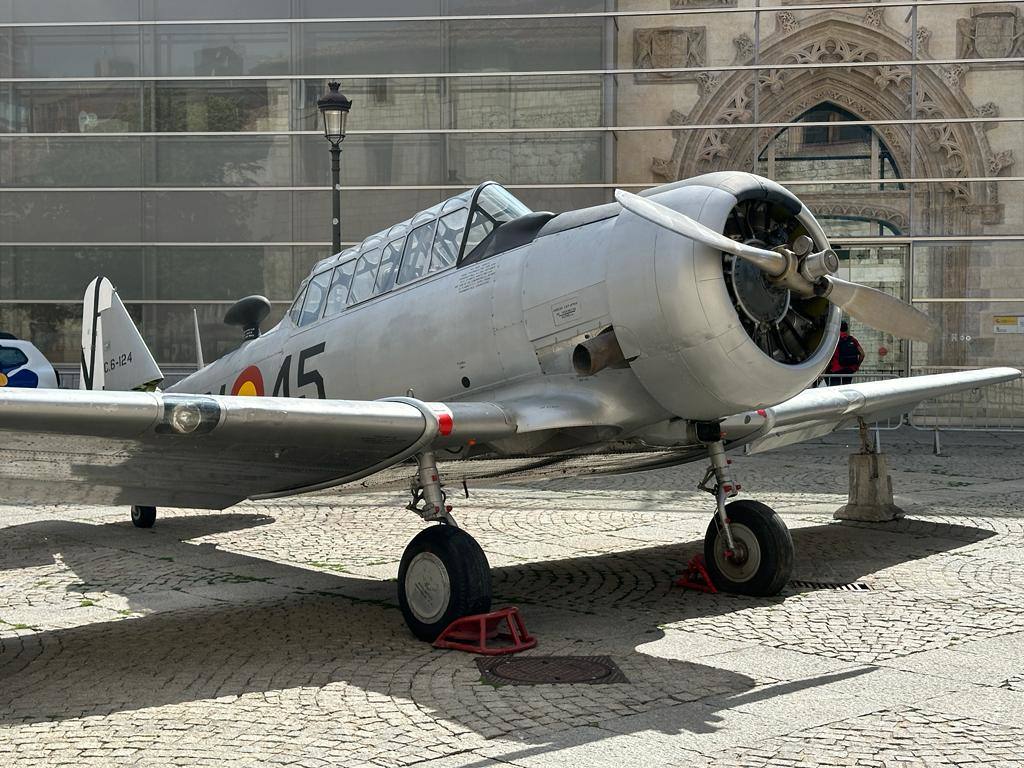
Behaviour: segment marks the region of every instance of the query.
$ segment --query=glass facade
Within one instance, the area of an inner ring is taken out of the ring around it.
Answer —
[[[220,324],[224,309],[239,296],[260,292],[274,301],[275,319],[288,310],[298,284],[330,249],[329,155],[318,125],[317,100],[332,77],[353,102],[342,159],[342,230],[345,247],[487,179],[496,179],[534,210],[561,211],[610,201],[615,185],[636,189],[719,169],[749,170],[783,181],[819,215],[852,278],[899,294],[940,318],[945,333],[940,343],[911,345],[855,326],[869,354],[865,367],[885,373],[1018,362],[1024,357],[1024,332],[1006,318],[1024,317],[1024,179],[1015,163],[1024,156],[1024,3],[906,1],[900,6],[794,0],[457,0],[0,0],[0,329],[33,338],[55,363],[77,363],[81,292],[95,273],[111,276],[162,364],[188,366],[194,359],[191,312],[197,306],[208,359],[235,346],[237,332]],[[357,291],[374,290],[361,273],[344,276]],[[386,246],[378,257],[383,271],[392,257]]]

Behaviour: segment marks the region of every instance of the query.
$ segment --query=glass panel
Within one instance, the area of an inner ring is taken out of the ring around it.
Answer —
[[[74,303],[60,304],[0,304],[0,329],[10,333],[21,339],[29,339],[51,363],[79,363],[81,356],[81,329],[82,307],[80,300]]]
[[[927,313],[941,330],[937,342],[932,344],[913,343],[913,363],[917,373],[941,372],[941,369],[984,366],[1013,365],[1019,367],[1024,355],[1024,302],[1017,301],[995,302],[941,302],[915,303],[917,308]]]
[[[588,127],[602,124],[602,109],[603,97],[601,75],[581,75],[565,77],[454,78],[449,81],[448,88],[450,95],[447,101],[453,128]]]
[[[440,15],[441,0],[347,0],[343,4],[333,0],[298,0],[299,15],[303,18],[373,17],[410,16],[431,16]]]
[[[125,300],[143,297],[143,254],[141,248],[100,248],[83,246],[49,247],[13,246],[0,248],[0,299],[81,301],[87,284],[97,275],[106,275],[116,285]]]
[[[328,295],[325,317],[336,314],[345,308],[355,265],[355,259],[346,262],[335,269]]]
[[[44,192],[0,191],[0,209],[3,213],[3,240],[19,242],[61,242],[74,243],[131,241],[136,242],[141,239],[141,194],[129,192],[106,192],[94,193],[50,191]]]
[[[6,159],[0,173],[0,186],[17,186],[38,187],[61,186],[75,187],[90,186],[137,186],[141,184],[141,139],[136,137],[116,138],[37,138],[21,135],[17,137],[0,137],[0,156]],[[97,203],[87,197],[82,202],[89,205]]]
[[[462,238],[468,217],[468,212],[465,208],[442,216],[438,221],[437,232],[433,244],[430,271],[433,272],[454,265],[458,257]]]
[[[343,185],[360,186],[421,185],[440,185],[444,183],[444,141],[442,136],[418,136],[386,135],[382,136],[351,136],[344,141],[341,159],[341,179]],[[300,166],[297,184],[330,186],[331,181],[329,143],[321,136],[297,136]],[[351,197],[364,194],[360,191]]]
[[[438,190],[400,190],[384,189],[341,192],[342,224],[342,241],[347,242],[360,242],[368,236],[383,231],[448,197]],[[318,240],[331,241],[331,196],[323,191],[293,193],[295,216],[294,228],[303,240]],[[329,246],[323,246],[318,258],[327,255]]]
[[[441,27],[439,22],[354,22],[344,23],[302,24],[301,29],[302,51],[296,71],[305,74],[326,75],[336,72],[344,72],[347,76],[376,73],[430,73],[443,71]],[[326,14],[333,17],[338,10]]]
[[[288,311],[288,316],[294,324],[298,325],[299,319],[301,315],[301,308],[302,308],[306,293],[306,288],[303,287]]]
[[[0,3],[0,22],[23,22],[132,21],[139,19],[139,9],[138,0],[76,0],[72,3],[60,2],[42,2],[38,0],[8,0]]]
[[[405,238],[387,244],[384,248],[382,260],[378,273],[374,290],[375,296],[388,291],[395,285],[397,268],[405,242]]]
[[[256,190],[250,191],[147,191],[143,196],[147,213],[145,239],[160,242],[211,242],[215,243],[290,242],[292,238],[291,214],[292,193],[286,191]],[[325,219],[324,234],[328,233],[329,219]]]
[[[378,248],[370,251],[360,257],[356,265],[350,294],[348,298],[348,305],[352,305],[372,297],[377,272],[381,257],[382,250]]]
[[[869,286],[904,300],[908,299],[906,268],[909,257],[909,247],[903,244],[890,246],[854,246],[836,249],[840,259],[839,277]],[[860,342],[866,356],[859,371],[863,374],[880,373],[895,375],[903,371],[906,362],[907,342],[892,335],[872,328],[851,317],[843,316],[849,324],[851,334]]]
[[[413,229],[408,237],[398,279],[399,285],[421,277],[426,274],[429,260],[431,243],[436,225],[436,220]]]
[[[183,366],[190,369],[194,368],[196,359],[192,312],[192,305],[162,305],[128,304],[127,308],[134,317],[139,316],[140,330],[159,364],[167,371],[167,366]],[[207,360],[219,358],[240,345],[240,328],[223,324],[223,318],[230,304],[207,304],[196,307],[204,351]],[[260,326],[264,329],[269,329],[279,322],[287,307],[283,305],[274,305],[269,316]]]
[[[290,0],[247,0],[243,3],[238,0],[142,0],[143,18],[157,20],[226,19],[274,19],[287,18],[291,15]]]
[[[529,213],[530,209],[504,188],[497,184],[488,184],[482,188],[473,206],[472,220],[463,253],[468,254],[494,229],[500,224]]]
[[[233,301],[245,295],[258,294],[266,296],[274,301],[287,301],[295,292],[292,270],[293,258],[290,247],[250,247],[193,247],[147,248],[145,265],[146,289],[145,294],[128,292],[121,283],[111,277],[122,292],[122,297],[134,298],[183,299]]]
[[[139,40],[139,29],[134,27],[106,27],[96,26],[67,28],[30,28],[13,30],[13,73],[15,77],[33,78],[54,77],[127,77],[140,75]]]
[[[94,84],[69,82],[64,83],[15,84],[0,94],[0,131],[53,133],[58,132],[85,133],[143,131],[142,85],[132,83]]]
[[[443,82],[439,78],[366,79],[346,77],[340,80],[340,91],[356,104],[349,116],[347,130],[368,130],[385,126],[392,129],[425,129],[441,127]],[[316,102],[328,90],[324,80],[305,80],[296,82],[297,92],[294,128],[302,130],[321,130]],[[356,137],[346,139],[346,149]],[[325,142],[321,134],[319,142]],[[390,72],[390,67],[382,72]]]
[[[603,69],[602,57],[605,21],[599,18],[563,19],[498,19],[491,21],[454,21],[448,23],[451,69],[463,72],[593,69]]]
[[[845,184],[839,189],[831,182],[873,179],[894,179],[902,176],[895,159],[885,140],[869,125],[829,125],[835,123],[859,121],[859,116],[828,103],[822,103],[799,116],[794,122],[818,123],[807,127],[794,127],[781,130],[767,144],[758,155],[758,171],[783,184],[795,181],[822,183],[799,185],[800,194],[819,193],[869,193],[875,191],[898,191],[906,187],[900,184]]]
[[[598,134],[545,134],[523,135],[454,135],[449,137],[449,148],[450,183],[456,180],[475,185],[483,180],[492,179],[511,184],[602,183],[604,163],[603,138]]]
[[[146,139],[146,179],[153,184],[180,186],[274,186],[287,185],[291,176],[290,139],[286,136],[269,137],[263,136],[183,137],[152,137]]]
[[[298,325],[305,326],[319,319],[323,310],[327,292],[332,276],[332,271],[328,270],[313,277],[307,286],[306,295]]]
[[[265,81],[230,81],[210,83],[185,83],[159,82],[155,84],[155,94],[153,106],[154,130],[206,132],[213,131],[267,131],[288,129],[290,87],[287,81],[269,80]]]
[[[212,76],[257,75],[269,76],[287,74],[290,69],[290,48],[288,28],[285,24],[241,24],[237,25],[216,25],[160,26],[155,29],[155,54],[146,62],[155,62],[155,70],[151,73],[158,76]]]

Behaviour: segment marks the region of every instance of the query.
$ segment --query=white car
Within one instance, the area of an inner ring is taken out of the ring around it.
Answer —
[[[0,387],[51,388],[58,388],[59,378],[54,368],[41,352],[29,341],[20,340],[8,333],[0,332]]]

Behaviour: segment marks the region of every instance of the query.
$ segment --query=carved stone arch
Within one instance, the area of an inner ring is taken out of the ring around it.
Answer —
[[[819,103],[833,103],[867,121],[909,119],[911,68],[887,65],[844,68],[814,68],[817,63],[893,61],[911,59],[912,50],[902,34],[886,25],[877,13],[860,16],[827,10],[798,22],[787,18],[762,44],[761,61],[767,68],[757,71],[759,121],[764,122],[791,122]],[[992,153],[984,130],[993,124],[939,123],[919,126],[915,144],[915,172],[918,177],[955,178],[983,177],[997,174],[1014,162],[1009,153]],[[756,156],[778,129],[710,129],[678,132],[672,157],[654,160],[654,173],[672,181],[710,171],[752,167]],[[724,125],[753,122],[754,71],[731,72],[726,78],[703,78],[700,99],[689,113],[673,112],[668,122],[677,125]],[[918,71],[917,117],[937,119],[999,114],[994,104],[975,107],[959,85],[965,73],[962,67],[919,66]],[[953,208],[970,220],[989,223],[1001,217],[995,183],[951,181],[916,190],[916,195],[934,199],[920,200],[928,208]],[[890,150],[903,175],[910,175],[911,126],[884,125],[873,127]],[[738,63],[751,63],[750,48],[737,40]],[[770,69],[770,63],[807,64],[807,69]],[[962,218],[956,225],[959,232],[974,228]],[[918,38],[927,43],[927,29]]]

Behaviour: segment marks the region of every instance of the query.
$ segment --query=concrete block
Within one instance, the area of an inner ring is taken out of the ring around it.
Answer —
[[[904,512],[894,504],[891,479],[888,470],[885,454],[879,453],[857,453],[849,456],[849,502],[834,512],[834,519],[874,522],[882,522],[894,520],[903,516]]]

